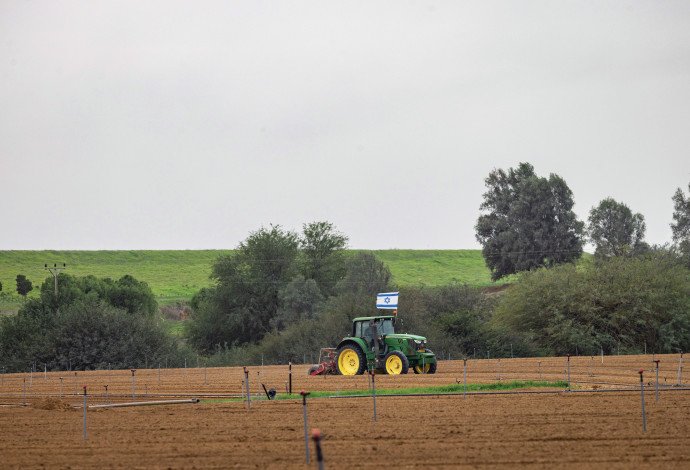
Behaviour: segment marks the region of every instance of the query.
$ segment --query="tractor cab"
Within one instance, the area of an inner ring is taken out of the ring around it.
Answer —
[[[395,334],[394,322],[395,318],[392,316],[388,317],[371,317],[357,318],[353,323],[352,337],[361,338],[368,344],[369,348],[373,349],[375,345],[374,341],[376,337],[383,339],[386,335]]]

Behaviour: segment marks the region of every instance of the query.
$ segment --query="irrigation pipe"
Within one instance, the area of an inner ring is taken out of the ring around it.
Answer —
[[[174,404],[180,404],[199,403],[200,401],[197,397],[192,399],[184,400],[176,400],[154,401],[139,402],[125,403],[107,404],[103,405],[89,405],[88,408],[109,408],[120,407],[143,406],[159,405]]]
[[[468,392],[465,394],[478,396],[485,395],[504,395],[527,394],[568,394],[585,393],[598,394],[604,392],[639,392],[639,388],[630,388],[628,389],[609,389],[587,390],[552,390],[548,391],[544,390],[538,391],[497,391],[475,392]],[[463,392],[446,392],[442,393],[422,393],[400,394],[379,394],[378,397],[418,397],[431,396],[452,396],[463,395]],[[369,398],[371,395],[333,395],[326,398]],[[674,387],[663,391],[688,391],[690,388],[683,388]]]
[[[182,399],[187,397],[192,398],[240,398],[240,394],[160,394],[149,393],[148,397],[178,397]],[[58,393],[34,393],[32,394],[27,394],[27,397],[58,397]],[[108,393],[108,398],[127,397],[131,397],[131,394],[118,394]],[[5,397],[21,397],[23,394],[0,394],[0,398]],[[89,394],[89,396],[95,399],[100,398],[105,398],[107,394]],[[74,397],[74,394],[62,394],[67,398]]]

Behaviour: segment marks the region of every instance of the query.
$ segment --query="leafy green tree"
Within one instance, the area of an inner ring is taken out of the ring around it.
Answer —
[[[213,285],[198,292],[192,300],[192,321],[186,323],[185,332],[189,345],[205,354],[213,354],[216,364],[233,364],[255,358],[258,350],[264,356],[284,359],[312,345],[325,346],[348,332],[352,317],[376,313],[375,302],[376,294],[390,289],[390,270],[371,253],[362,252],[350,257],[344,256],[343,248],[348,238],[334,231],[332,223],[321,222],[305,225],[303,237],[276,226],[254,232],[231,254],[220,257],[212,267]],[[305,332],[319,333],[308,341],[303,339]],[[270,352],[267,345],[283,348],[280,352]],[[299,342],[293,344],[294,338],[300,338]]]
[[[195,350],[207,354],[211,353],[218,347],[228,343],[232,346],[241,343],[237,339],[241,333],[241,329],[234,326],[235,315],[231,315],[228,310],[224,310],[221,306],[222,299],[216,288],[202,288],[191,300],[190,305],[192,309],[191,321],[185,323],[185,334],[188,344]]]
[[[2,292],[2,284],[0,281],[0,292]]]
[[[259,341],[271,328],[271,321],[276,315],[280,306],[280,292],[298,272],[297,261],[299,238],[297,234],[272,225],[269,229],[263,228],[251,233],[247,239],[241,243],[232,254],[222,256],[213,264],[211,276],[215,283],[212,287],[199,293],[193,300],[194,310],[191,323],[187,331],[190,342],[200,351],[212,352],[217,345],[230,344],[240,344]]]
[[[671,225],[673,241],[680,251],[685,265],[690,268],[690,196],[686,197],[682,190],[678,188],[673,197],[674,207],[673,218],[674,222]],[[687,188],[690,192],[690,183]]]
[[[280,306],[275,317],[271,321],[272,326],[278,329],[282,329],[287,326],[302,320],[313,318],[322,305],[324,298],[319,287],[314,279],[306,279],[302,276],[298,275],[291,281],[279,292]]]
[[[551,266],[576,260],[581,256],[583,244],[582,236],[584,224],[578,220],[573,210],[572,192],[561,177],[552,173],[548,179],[536,176],[533,166],[528,163],[521,163],[517,169],[510,169],[506,172],[500,169],[492,171],[484,181],[488,189],[483,196],[484,200],[479,209],[486,212],[480,216],[475,227],[477,240],[483,245],[482,254],[492,274],[492,279],[497,280],[509,275],[543,266]]]
[[[218,356],[225,358],[220,364],[241,365],[260,360],[262,353],[266,360],[276,363],[285,363],[289,359],[300,363],[304,358],[316,361],[319,348],[336,345],[340,339],[350,331],[353,317],[376,314],[376,293],[390,290],[390,270],[370,252],[361,252],[346,261],[346,276],[337,284],[336,294],[326,298],[322,295],[313,279],[304,279],[300,276],[294,278],[280,294],[282,305],[278,317],[289,314],[293,320],[284,322],[280,329],[273,329],[256,345],[222,348]]]
[[[309,224],[304,224],[302,235],[300,239],[300,247],[303,260],[302,265],[302,270],[305,278],[315,280],[321,291],[327,295],[333,293],[336,282],[344,276],[346,269],[344,261],[345,248],[347,247],[348,237],[336,231],[333,224],[329,222],[314,222]]]
[[[106,280],[106,298],[109,304],[115,307],[125,309],[129,314],[137,313],[152,316],[157,312],[157,304],[154,294],[146,282],[139,281],[130,275],[126,275],[114,282]]]
[[[595,256],[600,257],[619,256],[632,250],[633,254],[641,254],[650,248],[644,241],[646,227],[643,216],[639,213],[633,214],[629,207],[623,203],[618,202],[611,198],[606,198],[600,202],[598,206],[591,209],[588,221],[587,233],[591,241],[596,247]]]
[[[29,299],[20,309],[16,315],[0,316],[0,356],[8,371],[25,371],[28,365],[36,361],[46,363],[53,358],[50,353],[51,348],[47,340],[47,334],[54,326],[56,317],[54,311],[37,299]]]
[[[26,276],[20,274],[16,276],[17,293],[25,298],[25,300],[29,292],[33,290],[32,282],[26,278]]]

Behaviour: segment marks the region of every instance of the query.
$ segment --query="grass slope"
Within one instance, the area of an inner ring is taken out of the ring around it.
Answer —
[[[75,276],[91,275],[116,279],[128,274],[147,282],[159,300],[174,299],[188,299],[202,287],[210,285],[209,275],[212,263],[222,254],[231,252],[228,250],[173,250],[151,251],[137,250],[135,251],[0,251],[0,279],[5,293],[16,293],[16,274],[24,274],[35,286],[40,286],[46,278],[52,279],[52,274],[44,269],[44,264],[68,264],[65,272]]]
[[[377,257],[389,266],[396,284],[405,286],[412,285],[422,285],[433,286],[446,285],[454,282],[476,286],[490,286],[495,284],[491,281],[490,272],[485,263],[480,250],[377,250],[375,252]]]
[[[201,288],[210,285],[209,276],[212,264],[220,255],[230,253],[231,250],[136,250],[132,251],[0,251],[0,281],[3,287],[2,293],[16,301],[16,275],[22,274],[32,281],[35,288],[41,285],[46,278],[52,279],[52,275],[44,269],[44,264],[67,264],[66,273],[77,276],[91,275],[116,279],[128,274],[148,283],[160,302],[168,302],[180,299],[188,299]],[[373,252],[390,267],[394,283],[402,286],[411,285],[437,286],[456,282],[479,286],[493,285],[480,250],[379,250]],[[36,289],[29,295],[34,296],[38,294]]]

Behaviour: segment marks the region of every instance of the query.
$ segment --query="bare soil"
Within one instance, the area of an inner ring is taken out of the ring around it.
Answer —
[[[651,356],[589,357],[570,358],[571,391],[553,390],[549,393],[481,394],[415,397],[377,397],[375,422],[372,398],[308,398],[308,429],[319,428],[325,436],[322,446],[326,468],[380,468],[385,465],[403,468],[552,468],[557,467],[576,468],[689,468],[690,391],[677,386],[679,355],[661,355],[659,402],[655,401],[655,366]],[[287,365],[249,367],[251,403],[221,401],[242,391],[243,368],[202,368],[137,370],[134,377],[135,402],[200,397],[200,404],[186,404],[87,409],[87,439],[83,440],[83,385],[87,386],[87,404],[133,402],[132,372],[128,370],[66,372],[4,375],[0,386],[1,468],[317,468],[314,444],[310,441],[311,464],[305,462],[303,407],[301,400],[258,400],[259,382],[284,394],[289,377]],[[568,374],[568,358],[533,358],[500,360],[500,380],[539,380],[563,380]],[[463,361],[441,362],[435,375],[375,376],[377,389],[463,382]],[[368,377],[307,377],[307,364],[292,368],[293,391],[369,389]],[[498,359],[467,360],[467,383],[488,383],[498,381]],[[646,421],[647,431],[643,431],[639,369],[644,369]]]

